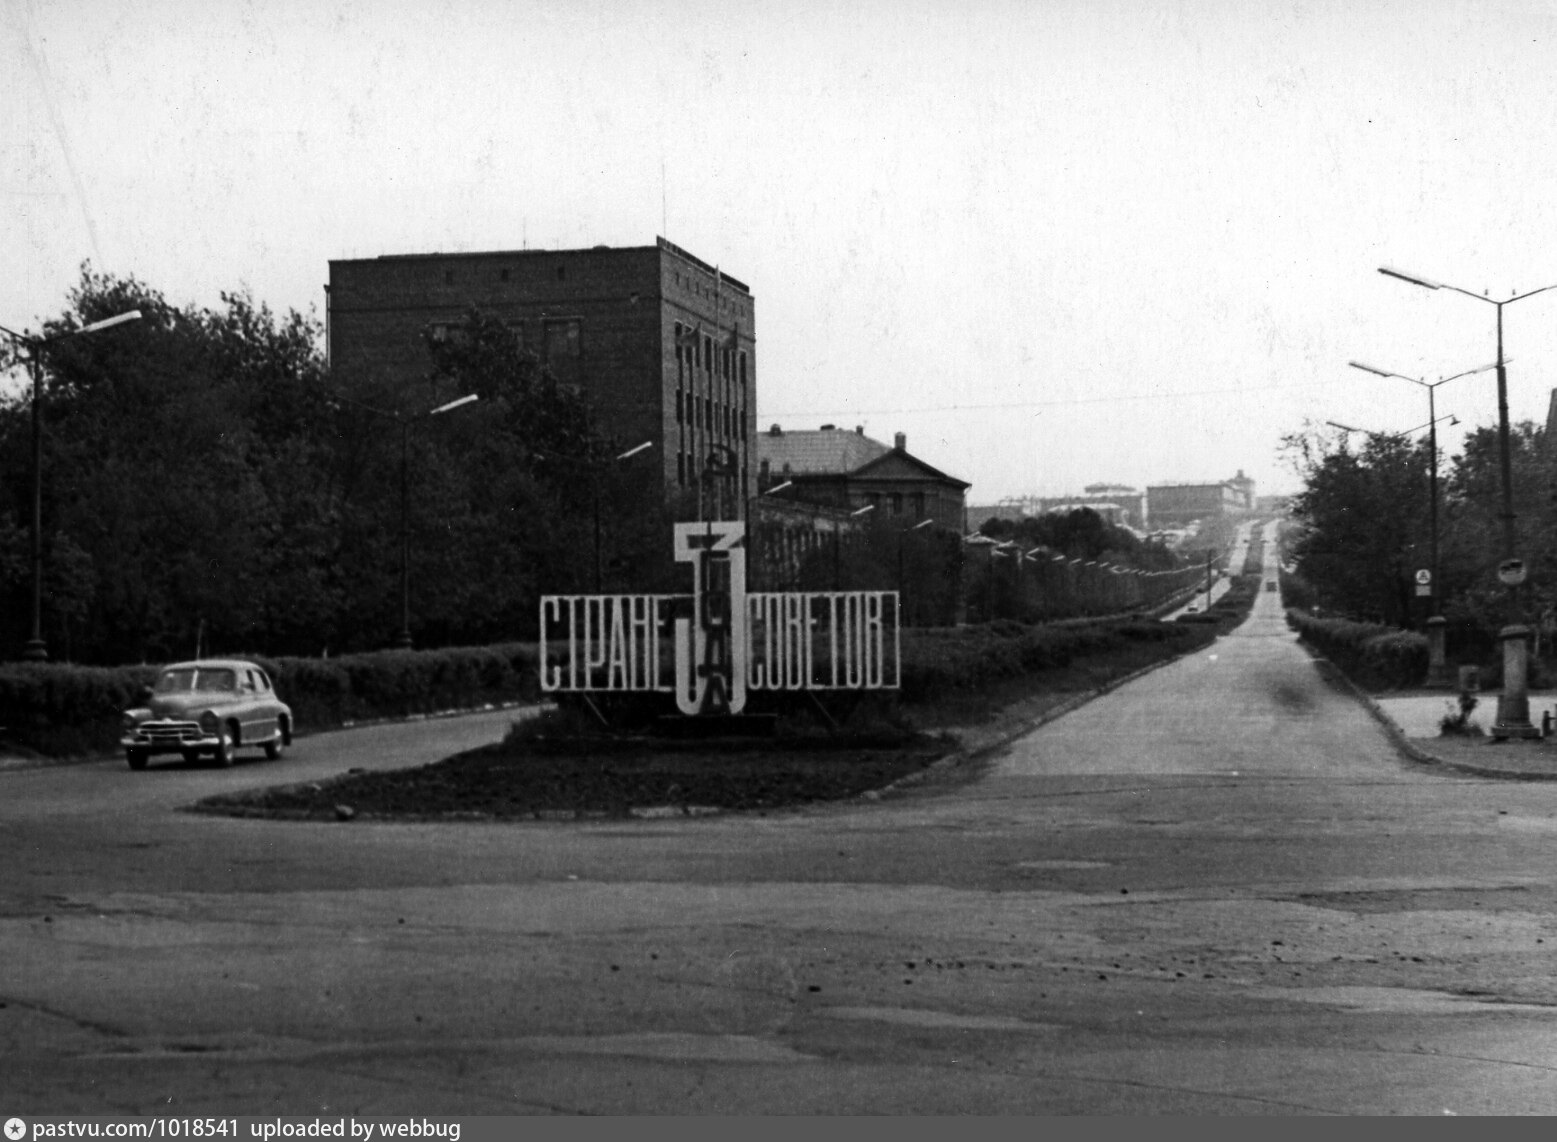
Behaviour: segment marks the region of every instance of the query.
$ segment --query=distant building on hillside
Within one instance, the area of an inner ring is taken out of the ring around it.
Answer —
[[[1209,517],[1252,511],[1255,505],[1255,482],[1240,469],[1235,477],[1221,482],[1201,484],[1177,484],[1149,486],[1146,491],[1147,518],[1152,529],[1172,528]]]
[[[1053,513],[1065,513],[1080,509],[1091,509],[1111,524],[1140,529],[1144,528],[1146,516],[1146,498],[1143,492],[1128,485],[1109,483],[1095,483],[1085,486],[1082,492],[1056,496],[1029,496],[1011,497],[996,505],[968,507],[969,530],[976,531],[987,520],[993,518],[1013,520]]]

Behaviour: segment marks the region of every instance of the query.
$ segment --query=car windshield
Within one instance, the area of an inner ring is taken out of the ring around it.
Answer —
[[[225,668],[182,668],[165,670],[155,685],[155,692],[161,694],[196,691],[233,691],[236,687],[236,677],[233,670]]]

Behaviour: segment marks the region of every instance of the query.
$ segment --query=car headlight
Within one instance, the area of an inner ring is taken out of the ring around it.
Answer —
[[[212,711],[208,710],[201,714],[199,721],[199,725],[203,733],[209,735],[213,735],[216,733],[220,723],[216,714]]]

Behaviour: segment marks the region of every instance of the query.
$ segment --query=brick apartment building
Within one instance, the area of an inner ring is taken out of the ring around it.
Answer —
[[[590,402],[600,431],[629,447],[647,441],[655,445],[667,494],[700,486],[728,503],[754,494],[756,390],[754,298],[746,285],[660,237],[654,246],[402,255],[331,261],[326,310],[328,352],[332,370],[347,380],[361,375],[408,385],[428,374],[429,362],[423,337],[454,337],[472,307],[505,322],[527,350],[536,354],[563,383],[577,386]]]

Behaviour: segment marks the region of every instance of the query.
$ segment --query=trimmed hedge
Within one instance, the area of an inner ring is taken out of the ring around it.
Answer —
[[[538,698],[538,647],[531,642],[485,647],[422,651],[383,651],[329,659],[247,657],[270,672],[280,696],[291,706],[298,731],[330,729],[349,722],[429,713]],[[1009,620],[958,628],[914,628],[903,631],[901,702],[912,706],[1005,680],[1085,664],[1088,657],[1112,655],[1135,648],[1147,658],[1164,658],[1196,649],[1215,639],[1216,629],[1126,618],[1037,626]],[[26,663],[0,665],[0,722],[6,742],[49,756],[65,757],[110,752],[118,745],[121,715],[156,677],[159,667],[144,665],[112,668]]]
[[[1319,650],[1354,681],[1365,688],[1379,690],[1412,688],[1423,684],[1429,667],[1429,645],[1424,635],[1391,627],[1336,618],[1317,618],[1300,610],[1288,608],[1287,623],[1304,640]]]
[[[1131,668],[1190,652],[1215,640],[1217,629],[1186,627],[1140,618],[1068,620],[1039,626],[1008,619],[954,628],[910,628],[902,631],[901,686],[898,691],[759,691],[749,694],[746,712],[808,717],[819,704],[841,725],[857,707],[879,711],[881,702],[908,708],[978,691],[1000,682],[1068,668],[1108,672],[1123,660]],[[637,730],[651,723],[657,716],[673,714],[675,707],[670,695],[593,692],[588,703],[615,729]],[[558,702],[592,719],[581,696],[558,695]],[[1071,679],[1064,679],[1057,688],[1074,689]]]
[[[537,649],[534,643],[509,643],[489,647],[384,651],[330,659],[246,657],[262,666],[271,675],[279,695],[293,710],[295,728],[302,731],[333,728],[349,722],[421,714],[536,698],[538,694]],[[122,711],[135,704],[160,668],[146,665],[106,668],[49,663],[0,665],[0,722],[6,742],[49,756],[73,756],[110,751],[118,744]]]
[[[930,702],[943,695],[1015,677],[1066,667],[1087,656],[1122,649],[1133,643],[1167,643],[1164,656],[1188,651],[1210,642],[1215,632],[1151,621],[1129,619],[1102,621],[1081,626],[1032,626],[1009,620],[966,627],[903,632],[901,701],[910,704]]]

